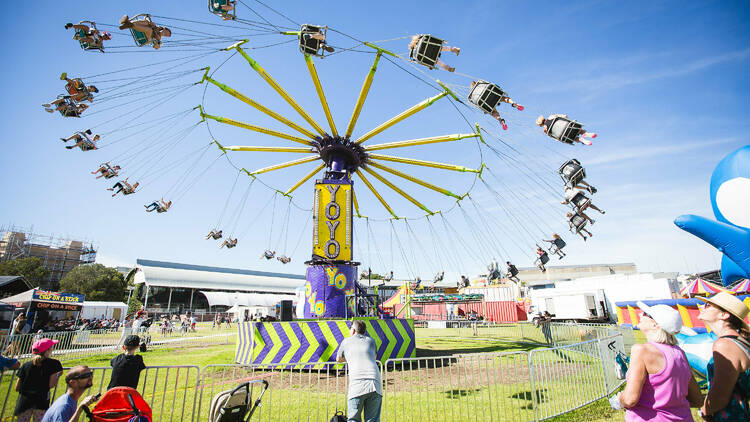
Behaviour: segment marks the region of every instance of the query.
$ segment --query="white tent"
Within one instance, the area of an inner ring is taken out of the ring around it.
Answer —
[[[92,301],[84,301],[81,313],[80,318],[85,319],[102,318],[103,315],[105,319],[113,318],[122,322],[126,315],[128,306],[124,303],[120,302]]]
[[[269,307],[274,306],[282,300],[294,300],[295,296],[291,294],[265,294],[251,293],[229,292],[205,291],[198,291],[206,297],[210,307],[218,305],[229,306],[243,306],[247,307],[258,306],[264,306]]]

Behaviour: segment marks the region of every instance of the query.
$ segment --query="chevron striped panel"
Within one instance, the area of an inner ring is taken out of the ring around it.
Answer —
[[[235,362],[242,364],[290,364],[289,367],[302,368],[310,368],[321,367],[324,362],[335,362],[337,350],[344,338],[349,336],[351,321],[341,320],[306,320],[286,322],[247,322],[239,324],[238,341]],[[416,357],[416,343],[412,319],[394,319],[390,320],[364,319],[368,335],[374,339],[376,344],[376,358],[384,363],[389,358]],[[298,364],[315,362],[318,364],[300,365]]]

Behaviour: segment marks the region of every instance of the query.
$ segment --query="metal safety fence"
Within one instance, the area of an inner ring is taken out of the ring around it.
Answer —
[[[106,330],[47,332],[35,334],[25,334],[9,336],[0,336],[0,345],[3,345],[4,357],[15,357],[22,360],[33,357],[32,348],[33,342],[40,338],[47,338],[59,341],[52,354],[57,358],[67,360],[102,354],[117,352],[127,336],[131,333],[129,328],[118,330]],[[228,344],[233,342],[236,337],[236,332],[227,331],[225,332],[205,330],[200,332],[194,333],[167,335],[155,334],[145,331],[139,333],[149,348],[174,347],[188,347],[205,345]]]
[[[491,326],[477,326],[479,333],[486,337],[524,343],[522,350],[502,353],[457,354],[452,356],[391,359],[380,365],[383,383],[382,421],[447,421],[462,420],[485,421],[519,421],[544,420],[576,409],[605,397],[622,385],[615,372],[615,354],[625,350],[623,334],[611,326],[571,326],[567,324],[550,325],[550,332],[556,345],[545,348],[545,334],[531,324],[495,324]],[[301,362],[251,365],[209,365],[201,369],[195,366],[150,367],[141,373],[138,389],[153,410],[153,421],[208,421],[211,402],[216,395],[251,380],[267,380],[270,385],[252,421],[328,421],[337,410],[346,413],[348,381],[346,364]],[[7,371],[0,376],[0,422],[13,421],[13,411],[17,398],[14,388],[17,379],[14,371]],[[95,376],[91,394],[106,391],[112,368],[94,368]],[[473,326],[442,330],[444,336],[473,335]],[[64,392],[63,376],[50,397],[55,398]],[[251,395],[256,398],[260,391],[253,388]],[[582,335],[595,338],[581,340]]]

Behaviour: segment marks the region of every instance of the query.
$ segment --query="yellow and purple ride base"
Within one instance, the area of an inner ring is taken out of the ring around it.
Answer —
[[[350,335],[351,320],[306,320],[279,322],[245,322],[239,324],[239,335],[235,361],[239,364],[287,364],[287,368],[306,369],[320,368],[322,364],[335,362],[337,350],[344,339]],[[416,356],[416,346],[413,319],[390,319],[360,318],[365,322],[367,333],[376,342],[376,359],[384,363],[389,359],[400,358],[412,358]]]

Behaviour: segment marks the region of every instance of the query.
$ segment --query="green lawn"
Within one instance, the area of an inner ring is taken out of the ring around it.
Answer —
[[[529,370],[527,352],[544,346],[540,344],[513,341],[513,331],[506,327],[478,333],[485,338],[473,337],[471,329],[438,330],[439,336],[431,330],[417,329],[417,359],[389,369],[386,374],[383,421],[422,420],[437,421],[470,420],[529,420],[534,418],[533,397],[538,398],[540,405],[538,411],[549,415],[594,398],[599,390],[591,387],[602,383],[602,367],[592,356],[591,350],[578,349],[555,352],[535,352],[535,369]],[[200,414],[200,421],[207,421],[208,405],[215,394],[247,380],[266,379],[271,385],[263,399],[263,405],[252,419],[268,421],[309,420],[328,421],[336,409],[345,409],[346,374],[341,371],[292,371],[271,367],[251,370],[225,365],[234,362],[235,345],[229,344],[204,347],[159,348],[142,354],[149,369],[141,374],[139,390],[152,405],[155,420],[191,420],[194,414]],[[553,420],[582,420],[599,421],[622,418],[622,412],[612,412],[604,400]],[[110,354],[66,360],[64,366],[83,364],[106,369],[97,370],[92,391],[104,390],[109,380],[109,361],[116,354]],[[7,372],[0,384],[0,397],[10,394],[10,405],[0,415],[0,421],[5,421],[12,413],[15,396]],[[541,337],[540,331],[525,327],[524,337]],[[203,389],[196,392],[195,386],[200,375]],[[184,365],[179,368],[159,368],[154,366]]]

